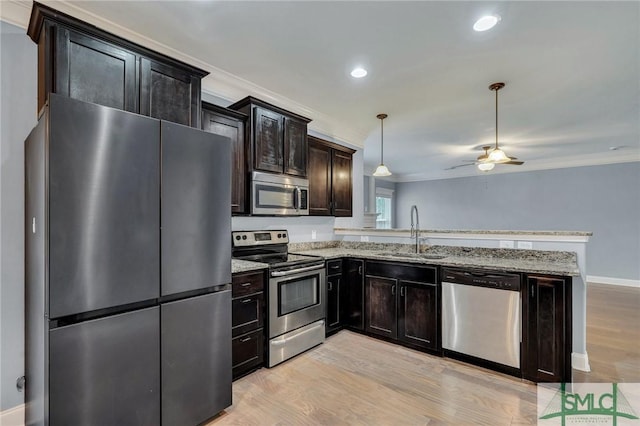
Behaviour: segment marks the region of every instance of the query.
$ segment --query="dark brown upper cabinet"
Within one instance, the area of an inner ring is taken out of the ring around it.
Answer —
[[[307,125],[311,120],[268,103],[252,97],[247,97],[229,106],[229,108],[245,113],[249,118],[246,127],[246,137],[252,170],[286,174],[301,177],[307,177]]]
[[[245,141],[244,132],[247,116],[242,113],[212,104],[204,102],[202,104],[202,130],[227,137],[232,141],[232,172],[231,183],[232,187],[231,196],[231,207],[232,213],[239,214],[246,213],[247,170],[245,148]]]
[[[196,76],[189,72],[160,62],[142,57],[141,62],[140,85],[140,114],[145,115],[194,127],[200,127],[200,116],[201,112],[200,105],[200,83],[201,77]]]
[[[308,169],[309,183],[309,209],[310,215],[325,216],[348,217],[352,216],[352,155],[356,151],[309,135],[309,165]]]
[[[200,97],[201,79],[209,73],[128,41],[42,4],[34,2],[27,32],[31,39],[38,44],[38,111],[47,103],[49,93],[57,93],[76,99],[120,109],[199,128],[201,115]]]

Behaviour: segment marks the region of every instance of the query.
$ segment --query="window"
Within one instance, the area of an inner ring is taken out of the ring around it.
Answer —
[[[378,213],[376,220],[376,228],[381,229],[388,229],[392,228],[393,222],[393,195],[394,191],[386,188],[376,188],[376,213]]]

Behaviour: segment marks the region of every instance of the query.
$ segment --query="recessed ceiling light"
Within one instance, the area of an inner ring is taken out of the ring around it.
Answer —
[[[486,15],[477,20],[473,26],[473,30],[480,32],[488,30],[494,27],[501,19],[499,15]]]
[[[357,67],[351,71],[350,75],[355,78],[361,78],[366,76],[367,74],[367,70],[363,69],[365,68]]]

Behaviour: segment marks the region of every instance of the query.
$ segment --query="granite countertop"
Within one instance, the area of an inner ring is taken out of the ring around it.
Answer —
[[[327,259],[346,257],[386,260],[402,262],[446,266],[487,269],[503,271],[550,274],[568,276],[579,276],[580,272],[577,263],[577,255],[571,252],[465,247],[443,246],[423,246],[421,256],[415,254],[412,250],[414,246],[409,244],[396,244],[341,242],[328,242],[326,243],[306,243],[290,245],[290,252],[321,256]],[[429,258],[425,256],[445,256],[441,258]]]
[[[269,266],[268,264],[264,263],[234,259],[232,259],[232,274],[243,272],[259,270],[268,268]]]

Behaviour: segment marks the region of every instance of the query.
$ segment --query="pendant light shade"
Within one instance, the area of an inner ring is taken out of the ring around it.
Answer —
[[[380,163],[374,172],[372,176],[378,177],[382,177],[389,176],[392,174],[386,165],[384,165],[383,158],[383,119],[387,118],[387,114],[378,114],[376,118],[380,119],[381,125],[381,152],[380,156],[381,158]]]
[[[389,170],[387,166],[383,164],[380,164],[376,169],[373,174],[373,176],[380,177],[390,176],[392,174]]]

